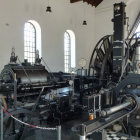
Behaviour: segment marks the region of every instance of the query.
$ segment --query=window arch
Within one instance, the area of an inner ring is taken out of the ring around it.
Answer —
[[[27,61],[33,64],[35,61],[35,56],[36,50],[39,50],[40,57],[41,55],[41,30],[40,26],[37,22],[33,20],[30,20],[26,22],[24,26],[24,59],[25,59],[29,60]]]
[[[64,71],[67,72],[71,72],[71,68],[75,68],[75,36],[74,32],[70,30],[66,30],[66,32],[64,34]]]

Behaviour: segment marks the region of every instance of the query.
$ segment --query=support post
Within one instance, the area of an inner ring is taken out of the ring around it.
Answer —
[[[17,83],[16,74],[14,74],[14,106],[16,109],[17,105]]]
[[[80,134],[80,140],[86,140],[86,136],[81,136]]]
[[[57,127],[57,140],[61,140],[61,125],[60,125],[58,126]]]
[[[85,126],[84,124],[81,124],[80,131],[80,138],[79,136],[80,140],[86,140],[86,133],[85,129],[86,131]]]
[[[3,110],[1,105],[0,103],[1,116],[1,140],[3,140]]]

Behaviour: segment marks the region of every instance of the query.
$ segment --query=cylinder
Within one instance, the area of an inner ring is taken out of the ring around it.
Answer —
[[[80,140],[86,140],[86,136],[81,136],[80,134]]]
[[[112,98],[111,97],[112,95],[109,89],[104,89],[104,94],[105,92],[104,96],[105,94],[105,104],[108,106],[112,104]]]
[[[92,114],[89,114],[89,120],[93,120],[94,118],[93,112]]]
[[[136,46],[136,61],[135,59],[136,63],[136,68],[137,74],[140,74],[140,44],[137,48]]]
[[[61,140],[61,126],[59,126],[61,125],[57,126],[57,140]]]
[[[109,108],[106,109],[101,111],[101,116],[106,117],[104,116],[110,115],[125,108],[129,106],[130,105],[131,105],[130,101],[127,101],[119,105]]]

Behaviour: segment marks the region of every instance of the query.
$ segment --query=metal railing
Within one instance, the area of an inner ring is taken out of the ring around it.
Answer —
[[[1,118],[0,116],[1,123],[0,121],[1,125],[1,130],[0,137],[1,139],[0,140],[4,140],[4,128],[3,130],[4,126],[3,123],[4,125],[4,118],[3,120],[4,116],[4,112],[5,113],[10,117],[16,121],[25,125],[29,127],[31,127],[43,130],[51,131],[56,130],[57,132],[57,140],[61,140],[61,125],[54,127],[56,128],[51,128],[47,127],[49,128],[45,127],[35,126],[36,125],[29,124],[22,121],[17,118],[16,118],[12,115],[6,110],[5,109],[0,102],[0,114]]]

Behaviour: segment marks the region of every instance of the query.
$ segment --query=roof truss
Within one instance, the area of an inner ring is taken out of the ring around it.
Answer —
[[[103,0],[70,0],[71,3],[79,2],[80,1],[87,2],[87,3],[92,5],[93,6],[97,7]]]

